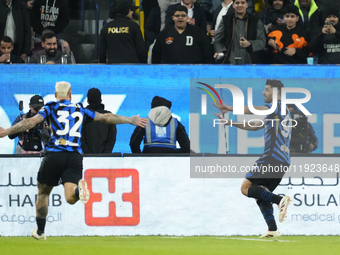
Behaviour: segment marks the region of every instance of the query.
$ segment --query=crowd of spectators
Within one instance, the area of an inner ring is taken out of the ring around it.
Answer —
[[[99,63],[108,64],[130,63],[171,64],[307,64],[307,57],[313,57],[316,64],[340,64],[340,38],[339,34],[340,0],[173,0],[160,0],[140,1],[145,15],[142,29],[135,20],[138,6],[134,6],[133,0],[107,0],[105,6],[109,14],[108,22],[101,28],[99,43]],[[69,45],[63,38],[63,31],[68,25],[71,17],[77,16],[80,1],[60,0],[0,0],[0,63],[72,64],[76,62]]]
[[[0,63],[30,63],[53,64],[64,64],[74,62],[68,43],[61,39],[62,32],[69,23],[70,17],[68,0],[0,0],[0,44],[10,44],[13,46],[8,48],[6,52],[1,49],[1,55],[6,54],[6,57],[0,57]],[[57,45],[61,45],[64,50],[62,51],[57,50]]]

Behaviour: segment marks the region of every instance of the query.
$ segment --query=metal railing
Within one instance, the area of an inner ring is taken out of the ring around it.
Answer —
[[[98,1],[99,0],[94,0],[95,2],[96,7],[95,20],[95,62],[98,62],[99,60],[99,15],[100,7]]]
[[[85,21],[85,0],[81,0],[81,10],[80,14],[81,22],[81,27],[80,32],[86,32],[84,31]]]
[[[99,17],[100,7],[99,2],[98,0],[94,0],[95,6],[95,58],[94,62],[98,62],[99,56]],[[81,0],[81,10],[80,14],[81,24],[80,33],[85,33],[85,0]]]

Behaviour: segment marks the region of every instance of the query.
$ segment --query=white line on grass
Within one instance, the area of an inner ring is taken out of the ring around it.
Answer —
[[[221,237],[216,239],[230,239],[239,240],[254,241],[266,241],[273,242],[271,241],[286,242],[296,242],[294,241],[285,240],[275,239],[259,239],[249,238],[245,238],[229,237],[230,238],[226,237],[226,238]]]

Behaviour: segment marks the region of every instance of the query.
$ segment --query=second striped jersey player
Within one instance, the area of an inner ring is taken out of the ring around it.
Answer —
[[[291,116],[288,110],[284,116],[281,112],[281,89],[283,86],[282,82],[278,80],[267,80],[263,93],[265,106],[254,106],[255,109],[264,111],[272,108],[276,103],[276,110],[272,113],[266,116],[264,122],[264,126],[262,121],[254,121],[250,124],[238,123],[233,122],[233,126],[244,130],[255,131],[264,128],[265,149],[263,154],[256,162],[253,170],[246,174],[241,186],[241,191],[243,195],[251,198],[255,198],[258,206],[268,227],[268,231],[260,237],[264,238],[271,237],[277,238],[281,236],[276,224],[273,212],[272,202],[279,206],[279,222],[284,221],[287,213],[287,208],[291,200],[289,196],[282,196],[272,193],[280,183],[285,172],[283,170],[288,168],[290,163],[290,154],[289,149],[291,134]],[[217,102],[216,107],[222,112],[215,115],[222,119],[222,115],[229,111],[233,111],[233,107]],[[269,169],[279,169],[282,171],[270,171],[264,172],[258,171],[264,168]],[[244,106],[244,112],[247,114],[252,114],[248,106]],[[223,123],[230,123],[232,122],[223,120]]]

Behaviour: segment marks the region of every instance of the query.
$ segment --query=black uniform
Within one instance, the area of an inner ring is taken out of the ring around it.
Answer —
[[[152,52],[152,63],[179,64],[196,64],[213,63],[213,55],[208,37],[201,29],[195,26],[188,24],[184,32],[180,34],[176,29],[174,25],[164,29],[158,36]]]
[[[106,63],[106,53],[108,56],[108,63],[146,63],[147,53],[145,45],[142,34],[140,28],[136,23],[124,16],[119,15],[112,21],[106,24],[102,29],[100,34],[99,51],[99,63]]]
[[[97,122],[87,118],[84,123],[83,130],[82,128],[81,145],[82,149],[85,154],[94,153],[112,153],[113,148],[116,141],[117,128],[115,124],[110,125],[105,123]],[[110,113],[110,111],[104,110],[104,104],[91,104],[86,107],[87,109],[101,113]]]

